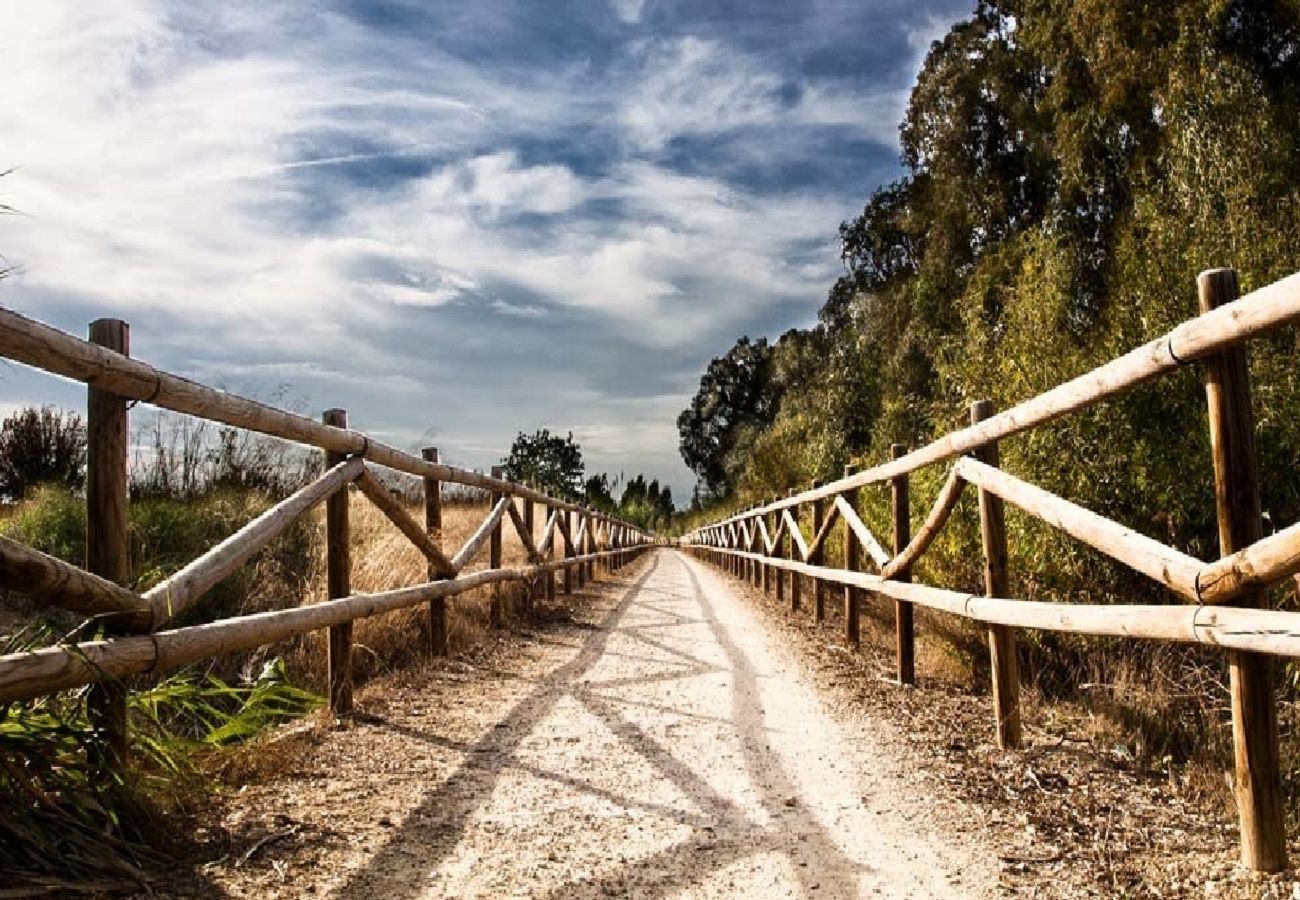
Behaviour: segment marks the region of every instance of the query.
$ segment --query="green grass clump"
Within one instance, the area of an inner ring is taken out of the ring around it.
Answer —
[[[9,705],[0,711],[0,829],[0,882],[36,885],[67,881],[98,883],[118,881],[144,882],[143,868],[155,859],[159,819],[206,781],[200,765],[208,752],[252,739],[272,725],[298,717],[321,706],[322,698],[289,684],[279,659],[266,663],[258,677],[247,685],[231,685],[207,672],[184,671],[127,695],[132,764],[127,772],[99,771],[94,762],[95,730],[87,714],[88,688]],[[44,643],[42,634],[26,634],[10,641],[5,653]]]

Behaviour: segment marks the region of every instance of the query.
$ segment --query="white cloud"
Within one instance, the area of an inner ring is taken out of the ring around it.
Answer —
[[[622,21],[629,24],[634,24],[640,21],[646,0],[611,0],[611,5],[615,12]]]
[[[0,168],[19,167],[3,184],[6,201],[24,214],[0,219],[0,248],[22,271],[3,285],[2,301],[48,320],[73,307],[148,321],[154,312],[184,318],[195,331],[169,337],[171,348],[221,349],[231,364],[192,374],[240,373],[252,380],[299,379],[327,384],[363,362],[365,384],[405,392],[416,390],[384,341],[426,328],[424,355],[437,359],[441,316],[481,308],[486,346],[493,328],[545,320],[557,311],[650,352],[698,345],[705,359],[775,306],[802,297],[808,316],[836,272],[835,228],[860,199],[840,185],[754,191],[720,173],[682,174],[662,160],[673,139],[765,129],[766,139],[737,141],[734,161],[780,157],[798,161],[817,151],[813,131],[828,126],[892,147],[900,94],[895,86],[860,91],[843,82],[780,74],[779,66],[713,38],[658,37],[623,46],[598,74],[582,59],[524,70],[505,59],[497,68],[472,62],[430,37],[410,40],[298,2],[235,0],[212,7],[157,0],[15,0],[1,10]],[[674,396],[638,412],[612,404],[579,427],[606,458],[675,459]],[[640,20],[642,0],[613,0],[624,22]],[[481,389],[470,402],[486,407],[507,402]],[[575,368],[565,383],[581,386],[594,376]],[[253,352],[279,366],[241,364]],[[495,418],[538,412],[501,406]],[[467,430],[465,447],[485,442]],[[547,157],[536,146],[567,148]]]
[[[641,45],[642,62],[636,88],[621,109],[621,117],[630,137],[643,149],[661,149],[677,135],[718,134],[744,126],[794,127],[816,125],[842,126],[862,131],[869,138],[891,146],[895,141],[896,119],[886,118],[897,104],[898,89],[855,91],[835,85],[785,79],[753,57],[715,41],[688,36],[671,40],[651,39]]]

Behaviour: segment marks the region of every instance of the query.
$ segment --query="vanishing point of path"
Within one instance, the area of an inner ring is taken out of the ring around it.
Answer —
[[[362,703],[362,714],[342,730],[326,732],[276,774],[228,799],[221,828],[265,836],[248,850],[206,868],[204,893],[231,896],[542,898],[608,897],[984,897],[996,890],[997,868],[966,836],[942,835],[926,816],[927,798],[906,770],[883,756],[857,710],[828,710],[790,651],[734,582],[678,551],[661,549],[623,572],[627,576],[583,598],[574,618],[545,626],[486,665],[430,667]]]

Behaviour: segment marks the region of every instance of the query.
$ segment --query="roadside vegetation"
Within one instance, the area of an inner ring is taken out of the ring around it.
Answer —
[[[684,527],[842,475],[845,464],[871,465],[887,459],[894,441],[917,447],[968,423],[970,402],[990,397],[1001,410],[1102,364],[1195,315],[1197,272],[1222,265],[1239,269],[1246,292],[1300,269],[1300,13],[1294,3],[1190,0],[1149,8],[1106,2],[992,0],[932,45],[900,126],[903,176],[870,195],[860,215],[840,226],[844,273],[830,288],[816,325],[769,340],[745,336],[709,365],[679,423],[682,456],[698,477],[697,499]],[[1016,475],[1205,560],[1218,555],[1205,400],[1198,369],[1192,366],[1124,397],[1002,444],[1002,464]],[[1023,671],[1044,696],[1079,701],[1116,725],[1122,739],[1151,770],[1189,762],[1216,772],[1231,755],[1222,655],[1195,650],[1025,633]],[[1171,602],[1160,588],[1045,526],[1009,511],[1011,596],[1059,602]],[[1274,528],[1300,520],[1300,369],[1293,327],[1250,347],[1264,508]],[[931,584],[981,590],[979,533],[970,497],[917,573]],[[974,685],[985,685],[983,640],[977,630],[934,618],[924,627]],[[946,473],[935,466],[912,477],[913,511],[926,511]],[[863,491],[866,518],[877,535],[889,534],[887,490]],[[1294,816],[1300,797],[1300,761],[1292,747],[1286,784]],[[1287,665],[1282,727],[1293,720],[1297,670]],[[1290,587],[1274,592],[1275,604],[1297,608]]]
[[[152,682],[141,679],[129,695],[132,767],[127,775],[101,773],[94,762],[95,730],[87,715],[87,689],[67,692],[0,708],[0,860],[0,881],[65,891],[94,891],[136,881],[167,851],[167,820],[191,811],[233,782],[271,726],[311,713],[323,705],[325,648],[323,635],[307,635],[300,639],[220,658]],[[166,414],[142,415],[134,436],[130,546],[134,589],[145,590],[229,535],[314,475],[318,460],[292,446]],[[0,533],[77,565],[85,562],[84,426],[75,413],[48,409],[20,411],[0,425],[0,473],[25,472],[4,482],[6,503],[0,504]],[[323,516],[317,509],[180,617],[181,626],[318,601],[325,596]],[[425,580],[427,561],[372,504],[357,498],[352,504],[353,590],[379,591]],[[361,682],[427,655],[427,615],[416,608],[358,621],[354,673]],[[100,625],[11,593],[0,595],[0,651],[11,652],[97,636]],[[462,595],[448,605],[449,644],[454,653],[488,638],[489,590]],[[470,490],[445,493],[443,541],[458,548],[478,526],[486,512],[486,497]],[[503,551],[507,566],[525,562],[518,540],[507,528]],[[413,515],[422,516],[411,479],[394,478],[390,487],[405,494]]]

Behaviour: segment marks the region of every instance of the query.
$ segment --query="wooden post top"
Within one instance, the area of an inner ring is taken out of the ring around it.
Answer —
[[[129,346],[130,326],[125,320],[114,318],[99,318],[91,322],[88,327],[88,335],[90,342],[129,356],[130,352]]]
[[[435,447],[426,447],[421,450],[421,455],[424,460],[436,463],[440,462],[440,450]]]

